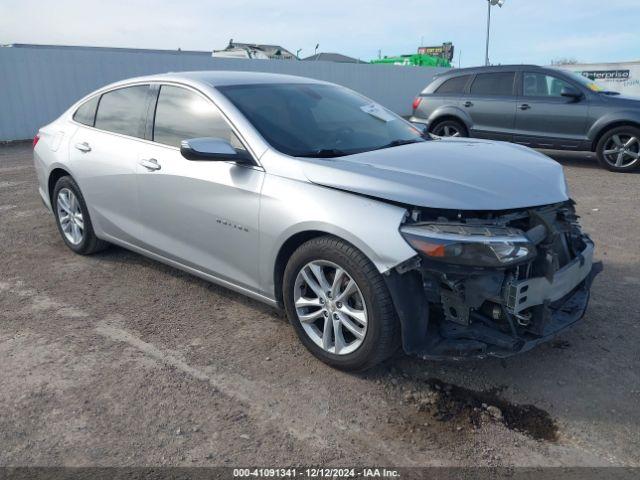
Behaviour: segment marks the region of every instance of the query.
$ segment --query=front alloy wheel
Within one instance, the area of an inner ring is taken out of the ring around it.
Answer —
[[[638,137],[627,135],[615,135],[610,138],[603,152],[605,160],[614,167],[625,168],[630,166],[640,158],[640,141]]]
[[[332,262],[318,260],[310,262],[301,269],[297,276],[294,289],[296,312],[298,319],[306,333],[314,343],[327,352],[339,355],[345,355],[351,353],[360,347],[367,333],[367,313],[362,294],[356,282],[348,275],[344,269]]]
[[[634,170],[640,166],[640,129],[629,126],[624,126],[615,129],[605,134],[598,143],[597,150],[598,159],[603,166],[612,171],[625,172]]]
[[[372,262],[359,250],[344,240],[328,235],[314,238],[302,244],[290,257],[285,268],[282,283],[283,301],[287,316],[304,346],[314,355],[331,366],[347,371],[361,371],[372,367],[392,355],[400,345],[400,331],[398,318],[387,286],[383,277]]]

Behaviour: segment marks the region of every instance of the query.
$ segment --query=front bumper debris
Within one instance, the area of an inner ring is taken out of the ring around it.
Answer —
[[[596,268],[592,268],[587,278],[578,285],[568,296],[554,303],[549,303],[544,306],[546,312],[544,324],[541,328],[540,335],[524,334],[516,337],[489,327],[483,324],[477,324],[467,327],[455,325],[447,326],[443,331],[447,337],[435,342],[428,342],[424,344],[423,348],[415,350],[411,353],[426,359],[449,359],[482,358],[491,357],[504,358],[530,350],[539,344],[547,342],[572,325],[582,319],[587,308],[590,295],[591,282],[597,273],[600,264],[596,264]]]
[[[546,217],[543,221],[548,234],[538,239],[539,256],[528,264],[512,269],[463,269],[439,265],[419,257],[397,268],[385,277],[402,325],[403,348],[408,353],[427,359],[461,359],[494,357],[503,358],[527,351],[539,344],[546,342],[580,320],[586,311],[593,279],[602,269],[602,264],[593,262],[594,246],[589,237],[581,232],[573,214],[573,206],[561,207],[557,216],[553,208],[542,212]],[[533,220],[527,227],[540,229],[535,219],[541,214],[533,212]],[[564,218],[571,218],[565,225]]]
[[[551,280],[545,277],[540,277],[508,282],[506,296],[506,305],[509,312],[515,315],[533,306],[542,304],[547,301],[554,302],[560,300],[566,296],[589,275],[592,270],[594,247],[593,243],[588,243],[584,251],[566,266],[556,272]]]

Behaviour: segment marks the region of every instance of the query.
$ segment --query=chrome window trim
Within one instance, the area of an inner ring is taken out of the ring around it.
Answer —
[[[191,90],[211,103],[221,114],[221,116],[247,150],[255,163],[255,165],[240,165],[243,167],[264,171],[264,168],[258,159],[258,156],[248,143],[244,137],[230,120],[225,112],[206,94],[193,86],[174,81],[166,80],[156,80],[152,81],[141,81],[122,84],[115,87],[97,92],[93,95],[84,98],[79,102],[74,105],[69,114],[68,121],[80,127],[91,129],[95,131],[123,138],[144,142],[154,146],[158,146],[174,150],[179,152],[180,148],[167,145],[144,138],[137,137],[101,129],[80,123],[72,118],[78,108],[88,101],[95,97],[121,89],[136,86],[147,85],[145,86],[159,85],[157,86],[168,85],[175,86]],[[237,164],[232,161],[226,161],[224,163]],[[96,117],[99,106],[100,100],[96,110]],[[154,121],[155,119],[155,107],[154,109]]]

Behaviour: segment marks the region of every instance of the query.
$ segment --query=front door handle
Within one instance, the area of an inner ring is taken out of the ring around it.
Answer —
[[[161,166],[156,159],[152,158],[150,159],[144,159],[139,162],[139,164],[147,169],[147,170],[152,171],[156,171],[161,169]]]
[[[473,106],[473,102],[469,101],[466,101],[464,104],[465,107],[471,107]]]
[[[519,108],[522,110],[527,110],[531,108],[532,107],[528,104],[521,104]]]
[[[91,151],[91,149],[90,145],[86,142],[82,142],[80,143],[76,143],[75,146],[76,149],[84,153],[87,153]]]

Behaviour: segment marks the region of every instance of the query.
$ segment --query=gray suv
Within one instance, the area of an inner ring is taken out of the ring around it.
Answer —
[[[437,76],[414,101],[411,122],[425,124],[431,134],[439,136],[475,137],[513,142],[535,148],[590,151],[596,152],[600,164],[611,171],[627,172],[640,167],[640,100],[622,96],[616,92],[604,91],[583,76],[559,69],[527,65],[459,69],[451,70]]]

